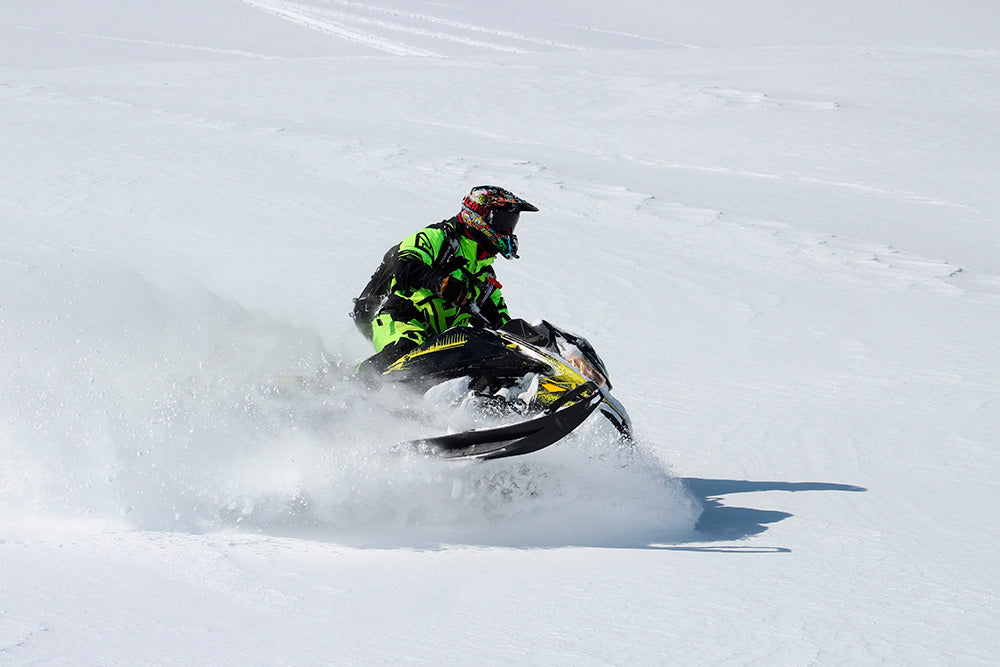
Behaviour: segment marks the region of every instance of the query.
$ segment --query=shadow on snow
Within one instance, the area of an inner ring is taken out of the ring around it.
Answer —
[[[691,541],[736,541],[764,532],[771,525],[792,516],[789,512],[727,506],[720,497],[738,493],[773,491],[786,491],[790,492],[815,491],[866,492],[865,488],[847,484],[812,482],[777,482],[717,479],[683,478],[683,482],[689,491],[702,503],[703,511],[695,527],[695,531]],[[657,548],[680,551],[739,553],[787,553],[791,550],[783,547],[735,546],[679,546],[657,545]]]

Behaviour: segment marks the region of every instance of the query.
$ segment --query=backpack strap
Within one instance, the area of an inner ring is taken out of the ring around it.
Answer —
[[[460,249],[460,243],[459,239],[461,234],[457,227],[456,218],[452,218],[441,222],[430,225],[428,227],[444,231],[445,235],[445,243],[442,247],[442,250],[432,264],[435,268],[446,270],[446,269],[458,253]]]

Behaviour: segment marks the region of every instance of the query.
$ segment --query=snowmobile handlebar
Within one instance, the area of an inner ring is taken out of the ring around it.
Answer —
[[[492,328],[493,326],[489,320],[483,315],[481,310],[477,304],[473,302],[471,302],[465,306],[465,309],[472,319],[472,326],[476,326],[484,328]]]

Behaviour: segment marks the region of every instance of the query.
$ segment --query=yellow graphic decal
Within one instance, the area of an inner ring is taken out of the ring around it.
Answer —
[[[468,341],[464,336],[454,335],[456,336],[448,336],[436,343],[421,350],[416,350],[405,355],[396,361],[388,367],[386,372],[405,369],[413,360],[423,355],[432,353],[447,349],[461,347]]]

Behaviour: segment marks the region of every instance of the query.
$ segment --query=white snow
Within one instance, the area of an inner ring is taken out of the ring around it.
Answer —
[[[1000,28],[993,0],[807,3],[510,1],[342,0],[5,0],[0,18],[0,664],[105,664],[995,664],[1000,656],[1000,535],[997,518],[1000,430],[1000,140]],[[392,450],[424,425],[398,416],[412,398],[387,391],[376,404],[343,377],[370,351],[346,314],[386,248],[420,226],[453,215],[470,186],[502,184],[540,207],[520,224],[521,259],[497,264],[514,315],[551,321],[588,338],[600,352],[639,432],[635,449],[619,447],[596,422],[578,436],[529,457],[481,464],[449,464]],[[294,383],[297,375],[334,385],[325,394]]]

